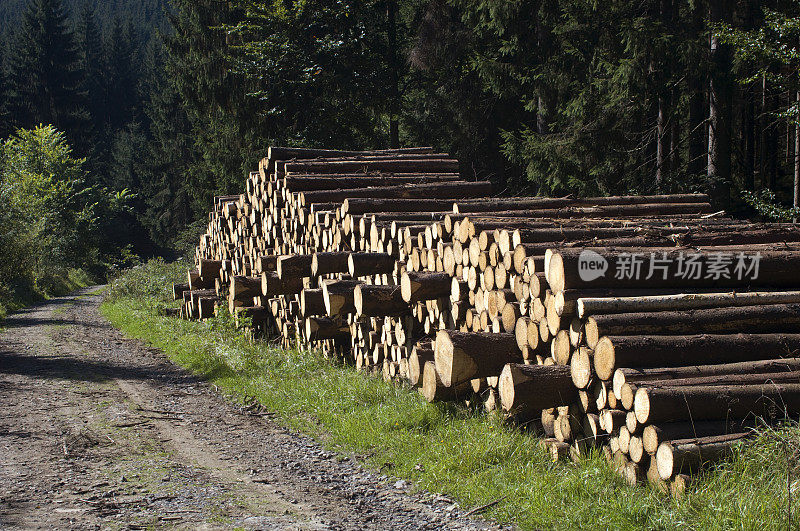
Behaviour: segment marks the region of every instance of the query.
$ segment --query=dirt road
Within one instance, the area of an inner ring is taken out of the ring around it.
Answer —
[[[94,287],[9,316],[0,335],[0,529],[64,529],[176,527],[182,529],[468,529],[489,528],[484,522],[463,519],[452,501],[425,493],[410,493],[408,484],[361,468],[354,459],[333,455],[311,440],[282,429],[266,415],[244,411],[220,396],[213,388],[170,363],[160,352],[124,338],[97,312],[102,298]]]

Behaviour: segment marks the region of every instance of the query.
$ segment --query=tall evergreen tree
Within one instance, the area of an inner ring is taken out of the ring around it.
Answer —
[[[105,46],[106,53],[105,64],[105,74],[106,98],[110,102],[106,115],[108,128],[112,133],[122,128],[129,122],[134,119],[134,111],[136,104],[137,89],[136,68],[134,64],[134,44],[131,39],[131,32],[124,27],[122,22],[119,18],[115,18],[113,25],[107,36]]]
[[[90,120],[86,105],[86,93],[81,89],[84,77],[79,68],[79,61],[73,35],[67,24],[67,18],[61,0],[31,0],[18,33],[11,57],[11,110],[20,126],[31,127],[41,124],[51,124],[66,132],[78,153],[85,154],[88,150],[87,127]]]
[[[143,198],[146,204],[142,220],[154,239],[163,245],[176,245],[176,237],[192,222],[191,187],[192,180],[188,175],[195,156],[191,123],[174,84],[167,79],[163,72],[164,63],[158,48],[152,47],[145,62],[154,75],[149,76],[146,89],[149,95],[145,111],[149,124],[150,140],[147,146],[146,168],[144,173]]]
[[[83,89],[86,93],[88,98],[88,109],[91,116],[93,131],[96,135],[103,130],[104,119],[107,105],[104,95],[103,86],[103,66],[104,52],[102,40],[95,16],[94,9],[90,3],[86,2],[79,14],[76,26],[76,37],[80,68],[84,75],[83,84]]]
[[[194,157],[187,175],[190,180],[188,188],[192,194],[194,214],[199,217],[207,210],[209,194],[214,193],[230,193],[239,190],[243,178],[265,152],[270,140],[270,133],[264,125],[257,101],[248,96],[254,89],[241,75],[235,72],[229,54],[230,39],[219,26],[236,23],[242,17],[239,11],[213,0],[174,0],[173,5],[177,11],[170,18],[173,30],[165,43],[166,51],[165,70],[168,82],[172,84],[191,124]]]
[[[0,39],[0,140],[7,138],[13,129],[12,117],[9,111],[7,76],[5,65],[5,55],[4,42]]]
[[[94,9],[88,1],[83,4],[76,23],[76,40],[78,52],[79,69],[83,75],[82,84],[82,89],[87,96],[87,108],[90,119],[89,127],[90,149],[87,154],[87,167],[93,179],[100,180],[107,170],[107,160],[108,144],[105,123],[105,119],[107,112],[107,102],[104,89],[104,70],[102,62],[104,57],[103,44],[94,13]]]

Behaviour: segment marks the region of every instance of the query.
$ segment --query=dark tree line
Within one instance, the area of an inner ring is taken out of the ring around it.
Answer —
[[[26,126],[40,120],[62,128],[106,185],[136,192],[138,219],[159,243],[172,244],[204,222],[210,194],[238,192],[244,175],[272,143],[354,149],[427,144],[460,157],[465,175],[492,179],[504,193],[591,194],[703,191],[712,192],[722,208],[755,208],[779,218],[798,214],[778,205],[791,204],[794,175],[800,176],[797,133],[799,5],[787,0],[649,0],[641,2],[587,2],[583,0],[342,0],[334,4],[320,0],[171,0],[165,14],[167,29],[152,40],[134,18],[97,24],[97,9],[85,6],[68,20],[60,0],[31,0],[21,29],[7,44],[5,91],[0,90],[0,125]],[[45,7],[53,12],[52,31],[36,33]],[[156,3],[129,0],[137,6]]]

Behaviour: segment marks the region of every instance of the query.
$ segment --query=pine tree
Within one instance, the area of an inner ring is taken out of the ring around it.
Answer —
[[[174,245],[176,237],[192,222],[190,168],[195,159],[194,146],[191,131],[192,127],[177,90],[163,74],[163,60],[152,52],[147,61],[157,66],[151,70],[156,74],[149,78],[148,92],[149,96],[145,112],[150,124],[149,130],[151,138],[147,146],[146,167],[143,178],[143,196],[146,203],[142,219],[154,240],[164,247]]]
[[[5,63],[5,54],[4,43],[0,39],[0,140],[7,138],[13,130],[12,118],[9,109],[7,78]]]
[[[136,88],[137,80],[135,75],[134,54],[134,44],[131,39],[131,32],[126,29],[119,18],[115,18],[113,25],[106,39],[105,78],[106,97],[108,102],[107,117],[107,127],[112,133],[123,127],[134,118],[133,113],[136,106]]]
[[[94,10],[90,3],[86,2],[80,12],[76,27],[76,37],[80,68],[84,76],[82,83],[88,98],[88,109],[91,117],[94,136],[103,130],[104,118],[106,114],[107,103],[104,98],[103,83],[102,61],[104,56],[103,42],[98,27]]]
[[[86,106],[86,95],[81,86],[84,77],[79,68],[78,55],[73,36],[67,24],[67,18],[61,0],[32,0],[28,6],[11,55],[11,109],[16,121],[23,127],[31,127],[41,124],[52,124],[61,130],[65,131],[79,154],[85,154],[88,150],[86,131],[90,119]]]
[[[228,51],[229,45],[227,35],[219,29],[221,25],[235,23],[241,16],[238,11],[212,0],[176,0],[172,3],[177,11],[171,18],[173,30],[165,42],[166,53],[165,68],[167,79],[176,93],[190,123],[194,157],[187,175],[190,179],[187,190],[191,191],[194,215],[200,217],[207,211],[209,195],[213,193],[232,193],[240,189],[243,178],[265,152],[271,138],[255,100],[249,95],[254,87],[234,70]]]
[[[94,14],[94,9],[87,0],[79,14],[76,26],[76,39],[79,61],[79,69],[83,75],[81,86],[82,90],[87,96],[87,107],[90,118],[88,134],[90,141],[90,150],[86,153],[87,159],[87,168],[94,179],[98,182],[107,171],[108,153],[108,136],[105,125],[105,118],[107,114],[107,103],[103,83],[103,44]]]

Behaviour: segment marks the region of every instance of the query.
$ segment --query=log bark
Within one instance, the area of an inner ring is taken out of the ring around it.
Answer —
[[[276,254],[272,254],[270,255],[262,255],[257,258],[255,268],[257,273],[260,273],[270,271],[277,271],[277,260],[279,256]]]
[[[294,174],[286,176],[283,181],[284,188],[292,192],[316,191],[325,190],[354,189],[368,187],[377,187],[394,186],[404,184],[415,184],[458,181],[461,177],[456,173],[415,173],[366,175],[349,173],[351,174],[331,174],[327,175],[307,174]]]
[[[466,181],[452,181],[454,182],[429,183],[344,189],[299,192],[299,202],[302,206],[318,203],[341,202],[348,198],[397,199],[413,199],[421,197],[432,199],[449,199],[463,197],[477,197],[489,195],[492,191],[491,183],[487,181],[470,182]]]
[[[697,331],[716,334],[785,332],[790,333],[800,332],[800,303],[782,304],[675,311],[630,313],[602,315],[587,318],[584,327],[587,345],[592,349],[602,335],[673,335],[690,334]]]
[[[369,275],[386,274],[393,272],[396,261],[390,254],[382,253],[360,252],[362,253],[351,253],[348,259],[348,270],[352,278],[356,278]]]
[[[424,345],[416,345],[412,350],[408,363],[408,375],[409,381],[413,386],[421,385],[424,367],[427,362],[434,363],[434,354],[432,344],[429,343]]]
[[[277,272],[266,271],[261,274],[261,282],[262,296],[270,298],[279,295],[283,295],[299,293],[303,288],[302,278],[295,277],[282,279],[278,277]]]
[[[520,409],[543,409],[561,406],[572,403],[578,393],[571,381],[568,367],[556,365],[547,366],[543,365],[527,365],[510,363],[503,368],[498,383],[498,389],[503,410],[511,412]]]
[[[695,364],[700,360],[712,361],[716,363],[729,363],[773,359],[779,356],[791,356],[795,352],[800,351],[800,334],[746,334],[712,335],[701,334],[680,336],[605,336],[599,340],[594,351],[594,368],[599,378],[605,380],[612,378],[615,369],[625,367],[644,368],[689,366]]]
[[[173,284],[173,300],[182,300],[184,291],[189,291],[190,288],[188,282],[186,283],[177,283]]]
[[[373,172],[406,173],[420,172],[433,173],[453,173],[459,171],[459,164],[457,160],[447,159],[375,160],[368,160],[348,160],[330,161],[332,160],[287,162],[284,166],[285,173],[319,173],[324,174],[361,172],[366,173]]]
[[[410,312],[410,308],[401,295],[401,288],[397,286],[373,285],[362,284],[355,287],[354,296],[354,301],[355,311],[357,315],[370,316],[392,316],[405,314]]]
[[[312,256],[311,274],[316,277],[327,274],[342,273],[348,272],[348,260],[351,253],[347,252],[317,252]]]
[[[471,385],[467,381],[455,386],[448,386],[444,384],[437,371],[434,361],[426,361],[423,370],[422,385],[420,392],[425,399],[429,402],[454,400],[460,397],[467,396],[471,391]]]
[[[627,383],[632,384],[654,380],[659,380],[691,378],[710,376],[766,373],[789,372],[800,371],[800,358],[783,358],[748,362],[707,365],[699,365],[679,367],[645,368],[638,369],[634,368],[622,368],[615,370],[613,378],[613,391],[619,395],[623,386]]]
[[[355,287],[362,282],[354,280],[341,280],[337,281],[327,281],[323,283],[323,292],[325,305],[328,316],[337,316],[355,312],[354,295]]]
[[[216,260],[200,259],[198,266],[198,274],[204,279],[212,279],[218,276],[220,271],[222,267],[222,260]]]
[[[402,299],[408,303],[430,300],[450,296],[452,285],[452,279],[447,273],[441,272],[404,272],[401,278],[401,291]]]
[[[201,277],[197,271],[189,270],[187,274],[189,289],[191,291],[214,288],[214,277]]]
[[[498,375],[507,363],[516,363],[522,361],[522,357],[516,345],[514,334],[508,333],[465,333],[448,330],[441,330],[436,334],[435,353],[435,360],[437,371],[446,386],[456,386],[471,379]]]
[[[238,275],[234,275],[231,279],[229,294],[230,297],[235,300],[245,301],[261,294],[261,279],[258,277],[250,277]]]
[[[720,293],[685,293],[633,296],[599,296],[581,297],[577,299],[577,312],[579,317],[583,318],[593,315],[602,315],[616,313],[671,311],[704,309],[708,308],[753,306],[773,304],[785,304],[800,303],[800,291],[782,291],[736,292],[732,291]]]
[[[725,435],[729,434],[746,432],[748,428],[753,426],[758,422],[754,419],[737,420],[729,419],[730,420],[687,422],[670,422],[645,426],[642,434],[643,450],[650,454],[655,454],[660,444],[673,440]]]
[[[300,305],[300,309],[303,316],[324,315],[328,313],[325,305],[323,289],[319,288],[320,289],[305,289],[301,292]]]
[[[747,287],[752,286],[793,287],[797,285],[797,272],[800,267],[800,252],[785,250],[758,250],[758,272],[751,268],[756,251],[743,248],[709,248],[701,251],[689,249],[617,248],[561,249],[550,254],[547,271],[547,280],[554,291],[582,288],[678,288],[707,287],[711,281],[718,287]],[[721,255],[727,255],[732,261],[728,270],[729,278],[707,278],[708,272]],[[635,267],[623,269],[631,274],[618,275],[619,266],[632,262],[631,255],[640,257],[638,273]],[[588,266],[595,263],[597,268],[608,267],[602,276],[588,275]],[[691,254],[701,274],[697,275],[685,263]],[[743,265],[738,276],[735,269],[740,251],[744,254]],[[579,268],[579,262],[583,263],[585,271],[582,278]],[[587,254],[581,259],[581,253],[595,252],[588,261]],[[648,278],[650,271],[654,271],[654,275]]]
[[[306,339],[309,341],[320,341],[329,339],[333,339],[349,335],[349,326],[329,317],[321,317],[309,317],[305,319],[305,327]]]
[[[353,215],[371,213],[402,212],[429,212],[446,211],[452,208],[453,200],[441,199],[387,199],[349,198],[344,200],[341,209],[342,214],[349,214]]]
[[[660,444],[656,454],[656,459],[659,476],[666,481],[676,474],[683,471],[697,471],[704,463],[717,461],[730,453],[735,445],[740,443],[750,436],[749,431],[744,433],[676,440],[662,443]]]
[[[780,418],[800,412],[800,384],[770,384],[760,385],[698,386],[677,387],[639,388],[635,396],[634,409],[638,421],[643,424],[684,421],[720,420],[725,419],[743,419],[753,415],[768,418]]]
[[[277,263],[277,271],[278,277],[282,280],[286,280],[290,278],[297,278],[310,277],[312,273],[311,263],[312,264],[313,255],[307,254],[297,254],[278,258]]]
[[[458,201],[454,206],[454,213],[467,213],[494,212],[506,210],[520,210],[551,209],[569,206],[587,206],[649,204],[694,203],[709,203],[709,197],[704,194],[674,194],[672,195],[638,196],[618,196],[583,198],[499,198],[477,201]]]

